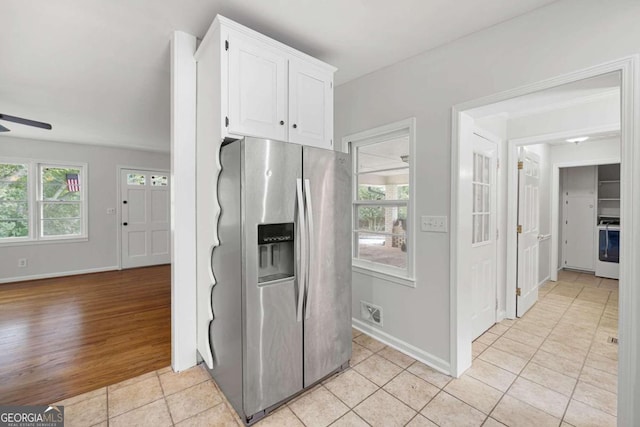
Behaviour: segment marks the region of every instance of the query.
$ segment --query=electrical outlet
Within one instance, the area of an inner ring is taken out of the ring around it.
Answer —
[[[27,258],[21,258],[19,259],[18,260],[18,267],[21,268],[26,268],[27,266]]]
[[[426,232],[435,232],[444,233],[448,232],[448,224],[446,216],[421,216],[421,231]]]

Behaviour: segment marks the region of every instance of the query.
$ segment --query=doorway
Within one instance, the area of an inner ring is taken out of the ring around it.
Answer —
[[[121,268],[130,268],[164,264],[171,263],[170,246],[170,181],[168,171],[159,171],[128,169],[120,169],[121,219]]]
[[[460,184],[460,160],[464,145],[461,133],[461,125],[467,120],[463,117],[473,109],[494,104],[542,90],[555,88],[568,83],[582,82],[586,78],[601,76],[611,72],[619,72],[621,76],[622,107],[619,111],[620,147],[623,158],[631,159],[634,127],[631,79],[636,77],[630,71],[637,58],[630,58],[541,83],[454,107],[452,188],[454,193],[452,200],[452,211],[456,214],[453,218],[452,237],[452,341],[451,346],[453,375],[461,375],[471,364],[471,331],[473,327],[468,317],[470,301],[465,296],[465,251],[463,247],[468,231],[463,224],[465,214],[461,211]],[[630,334],[637,326],[630,322],[629,314],[633,308],[637,291],[625,285],[635,272],[626,263],[621,263],[620,300],[620,338],[625,340],[628,348],[622,347],[620,355],[620,407],[629,407],[628,395],[623,395],[624,391],[633,390],[633,386],[629,378],[625,378],[623,373],[632,363],[631,349],[635,349],[637,344],[637,334]],[[622,207],[621,217],[629,219],[627,225],[632,226],[631,221],[634,216],[633,205],[635,201],[631,189],[631,182],[640,178],[632,163],[623,161],[621,168],[621,194],[628,197]],[[517,247],[516,228],[518,224],[517,210],[508,209],[505,230],[512,231],[505,234],[508,249]],[[558,274],[557,265],[558,261],[557,246],[550,242],[551,256],[540,257],[540,263],[546,262],[550,272],[549,277],[554,280]],[[542,137],[554,136],[559,139],[568,139],[573,135],[566,132],[543,132],[535,137],[521,138],[518,145],[526,145],[539,142]],[[517,281],[518,268],[516,263],[507,261],[507,282],[506,295],[512,295],[508,287],[513,286],[514,294]],[[622,260],[636,256],[638,250],[622,236],[620,249]],[[505,318],[516,318],[516,298],[504,296]],[[543,241],[558,238],[558,223],[551,225],[550,232],[540,232],[538,238]],[[508,172],[509,178],[507,194],[517,194],[517,173]],[[512,140],[507,144],[508,158],[518,157]],[[608,131],[606,126],[599,124],[587,129],[592,133]],[[547,212],[550,205],[559,204],[557,192],[555,197],[547,198]],[[507,249],[507,258],[516,256],[517,250]],[[616,295],[615,305],[616,315],[618,301]],[[543,287],[545,295],[549,290]]]

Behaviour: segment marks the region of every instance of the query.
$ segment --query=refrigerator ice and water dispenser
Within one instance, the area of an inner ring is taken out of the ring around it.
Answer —
[[[282,223],[278,224],[258,224],[258,283],[260,284],[293,277],[295,273],[294,223]]]

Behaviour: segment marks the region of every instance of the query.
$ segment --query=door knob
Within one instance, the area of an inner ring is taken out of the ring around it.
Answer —
[[[127,222],[123,222],[123,226],[127,226],[129,224]]]

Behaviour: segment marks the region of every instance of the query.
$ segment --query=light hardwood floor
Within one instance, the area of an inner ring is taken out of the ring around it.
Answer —
[[[0,404],[47,404],[90,391],[165,367],[170,364],[170,265],[23,282],[0,285]]]

